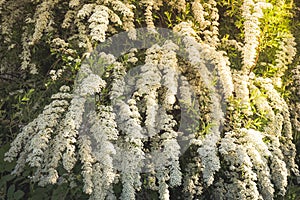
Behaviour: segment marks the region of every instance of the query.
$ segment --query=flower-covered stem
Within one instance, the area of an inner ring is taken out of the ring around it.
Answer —
[[[83,169],[81,173],[83,177],[84,182],[84,186],[83,189],[85,193],[90,194],[93,192],[93,184],[92,180],[93,174],[93,169],[92,167],[95,160],[92,154],[92,151],[90,137],[86,135],[82,135],[79,141],[79,154],[82,164],[82,169]]]
[[[123,144],[119,143],[115,146],[116,150],[116,160],[117,164],[116,169],[120,171],[121,180],[123,185],[121,199],[135,199],[135,193],[136,189],[139,189],[141,184],[139,171],[140,172],[143,165],[144,156],[142,139],[144,138],[143,133],[143,129],[140,124],[140,115],[137,108],[135,99],[137,94],[133,95],[132,99],[127,100],[127,102],[123,101],[120,97],[124,95],[125,88],[126,86],[125,81],[126,69],[123,63],[115,62],[111,64],[115,65],[114,66],[112,75],[113,79],[112,84],[112,89],[110,93],[110,98],[112,102],[113,108],[117,115],[116,120],[118,126],[118,130],[121,130],[122,134],[119,138],[122,138]]]
[[[60,124],[60,128],[58,132],[53,141],[53,152],[51,152],[51,156],[48,167],[49,171],[55,171],[58,166],[60,160],[62,159],[62,163],[65,169],[68,171],[72,170],[76,162],[75,151],[75,145],[77,138],[79,129],[81,125],[83,118],[83,114],[85,110],[85,102],[87,101],[87,97],[94,94],[99,91],[105,86],[105,82],[98,76],[94,74],[87,74],[87,76],[82,78],[81,83],[76,89],[75,87],[75,93],[69,107],[65,117]],[[86,69],[86,73],[90,73],[90,69]],[[56,180],[54,179],[50,177],[51,180]],[[81,68],[84,70],[84,67]]]
[[[296,101],[292,103],[290,103],[291,121],[293,125],[293,130],[295,131],[294,135],[295,135],[300,133],[300,101]],[[293,81],[291,87],[291,91],[293,92],[294,96],[297,96],[299,100],[300,94],[300,65],[297,65],[292,71],[292,77]]]
[[[10,161],[18,155],[18,153],[21,153],[20,157],[17,162],[19,163],[15,171],[19,173],[23,168],[20,166],[24,166],[27,161],[31,167],[36,167],[40,170],[45,161],[44,158],[44,151],[49,148],[50,142],[49,142],[52,138],[58,124],[60,120],[65,112],[65,108],[69,106],[68,100],[73,96],[67,92],[69,92],[70,88],[66,86],[62,86],[60,92],[52,96],[53,101],[48,105],[45,108],[42,114],[39,115],[35,120],[24,127],[22,131],[11,145],[10,149],[5,155],[7,161]],[[20,152],[23,148],[23,153]]]
[[[141,96],[145,95],[146,105],[146,114],[145,125],[147,129],[149,137],[154,136],[157,132],[155,125],[155,120],[157,113],[159,107],[157,97],[157,91],[161,85],[161,73],[158,68],[159,58],[161,55],[161,49],[158,45],[154,45],[146,51],[146,55],[145,64],[141,68],[142,77],[136,81],[138,91],[137,91],[136,95]]]
[[[128,102],[129,104],[125,103],[123,100],[119,100],[114,104],[118,111],[116,120],[118,125],[119,130],[122,130],[123,136],[123,144],[119,144],[119,147],[115,150],[117,150],[117,160],[120,165],[116,167],[120,170],[123,186],[121,197],[123,199],[135,199],[135,192],[136,188],[140,188],[141,184],[140,179],[140,172],[143,165],[144,156],[142,139],[144,139],[143,130],[140,124],[139,116],[136,116],[133,112],[136,108],[134,101]]]
[[[192,200],[196,197],[194,196],[200,196],[203,192],[203,186],[201,174],[200,174],[202,166],[201,161],[201,160],[196,154],[192,159],[190,163],[188,163],[187,167],[188,168],[184,170],[183,183],[184,190],[185,194],[185,197],[190,200]]]
[[[296,46],[295,39],[292,34],[286,34],[280,42],[279,44],[279,48],[276,52],[275,57],[276,57],[275,62],[276,64],[273,66],[276,71],[275,75],[272,77],[273,83],[275,86],[279,88],[282,87],[282,79],[281,79],[285,72],[288,68],[288,65],[292,63],[294,58],[296,54],[296,51],[295,44]]]
[[[231,132],[226,133],[224,138],[222,138],[219,149],[219,152],[223,155],[223,159],[229,164],[229,170],[232,171],[231,176],[226,178],[228,178],[233,182],[232,186],[228,185],[228,187],[232,187],[228,193],[224,194],[226,199],[245,199],[249,198],[258,200],[260,196],[257,186],[255,182],[257,181],[257,176],[252,169],[254,165],[252,160],[247,151],[247,148],[244,148],[240,141],[239,142],[236,136],[237,133]]]
[[[193,38],[189,37],[185,37],[186,49],[189,54],[189,60],[194,67],[201,73],[203,81],[205,85],[209,89],[210,93],[210,99],[212,103],[210,105],[210,114],[211,122],[213,125],[208,132],[203,141],[203,143],[198,150],[199,155],[202,160],[204,166],[202,170],[203,176],[204,181],[208,186],[212,184],[214,179],[214,173],[220,169],[220,162],[217,156],[216,146],[220,138],[220,131],[219,129],[223,120],[223,114],[220,103],[220,98],[215,90],[212,86],[213,85],[210,80],[213,80],[212,75],[209,71],[204,64],[204,59],[200,59],[205,57],[201,55],[201,46]]]
[[[33,34],[32,37],[31,43],[32,45],[39,41],[42,38],[43,34],[43,33],[47,28],[51,24],[49,23],[52,17],[52,11],[54,7],[58,4],[60,0],[47,0],[45,1],[44,1],[39,5],[38,6],[34,16],[35,24],[35,29]]]
[[[31,47],[29,43],[29,42],[32,38],[32,36],[30,34],[28,27],[24,27],[24,31],[22,35],[22,47],[23,49],[21,54],[20,57],[22,61],[21,68],[23,70],[30,69],[30,73],[32,74],[36,74],[38,71],[35,64],[31,62]]]
[[[75,154],[75,146],[74,146],[82,118],[82,114],[84,110],[85,99],[76,97],[72,99],[72,100],[65,118],[61,123],[61,128],[58,132],[54,139],[53,150],[51,153],[51,158],[49,164],[49,170],[55,170],[58,166],[60,159],[63,159],[63,165],[65,169],[69,171],[73,168],[76,161]]]
[[[261,32],[259,19],[263,18],[264,14],[263,9],[271,8],[272,4],[267,3],[263,1],[264,2],[258,2],[251,0],[244,0],[241,8],[243,17],[245,21],[243,22],[244,28],[244,45],[242,51],[243,60],[242,61],[242,70],[237,72],[235,76],[236,88],[236,92],[237,98],[241,100],[241,106],[243,109],[245,114],[252,115],[250,106],[249,93],[249,79],[251,71],[256,64],[258,58],[259,50],[259,44],[260,44],[259,40]]]
[[[134,15],[133,10],[135,7],[134,5],[127,3],[123,3],[122,1],[116,0],[111,1],[111,3],[114,10],[118,12],[121,12],[122,16],[122,22],[120,23],[125,31],[128,31],[128,35],[130,39],[135,39],[136,37],[135,27],[134,22]]]
[[[155,1],[153,0],[146,0],[142,2],[145,6],[146,8],[144,16],[145,16],[145,21],[148,29],[150,30],[154,30],[155,28],[155,26],[153,20],[152,11]]]
[[[286,191],[288,171],[286,167],[286,165],[284,161],[284,157],[283,153],[281,149],[280,140],[282,133],[283,122],[284,120],[283,116],[279,113],[276,113],[273,120],[271,117],[271,120],[269,124],[264,129],[265,133],[265,137],[271,142],[267,143],[268,147],[268,148],[272,154],[272,156],[270,156],[271,164],[269,165],[271,172],[271,179],[274,185],[274,188],[278,191],[278,195],[284,195]]]
[[[93,13],[88,20],[89,24],[90,23],[89,27],[91,30],[90,34],[92,38],[92,40],[100,42],[104,42],[105,40],[105,33],[108,29],[109,19],[108,8],[105,6],[100,5],[96,5],[94,8]]]
[[[204,41],[213,47],[214,47],[218,46],[220,41],[219,38],[219,27],[218,29],[219,24],[218,20],[219,20],[218,8],[217,7],[217,2],[213,0],[209,0],[208,2],[203,4],[204,9],[208,10],[208,15],[207,16],[209,24],[208,29],[207,29],[203,31],[204,37]]]
[[[177,82],[179,70],[177,64],[178,61],[176,57],[176,52],[175,52],[179,47],[172,42],[170,41],[166,41],[164,45],[162,47],[162,57],[161,57],[158,65],[158,69],[163,72],[162,73],[162,77],[163,77],[162,81],[162,85],[167,88],[165,100],[166,107],[172,108],[173,105],[176,101],[176,97],[178,85],[178,80]]]
[[[236,98],[240,100],[239,107],[242,108],[242,112],[247,115],[250,116],[253,114],[251,110],[250,100],[249,95],[250,97],[249,86],[249,79],[248,75],[246,75],[240,72],[235,70],[233,73],[234,90],[236,94]]]
[[[115,178],[116,174],[116,170],[113,164],[113,156],[117,153],[113,143],[118,138],[118,134],[117,125],[115,121],[115,115],[112,111],[112,106],[105,106],[101,105],[99,108],[99,114],[93,112],[89,114],[89,121],[92,125],[90,129],[91,134],[95,140],[95,144],[93,150],[93,155],[97,162],[93,167],[96,171],[95,172],[99,178],[93,178],[93,183],[94,187],[93,194],[93,199],[105,199],[107,193],[111,186]]]
[[[244,38],[245,36],[244,43],[245,43],[243,49],[242,53],[243,57],[243,65],[242,69],[243,73],[249,75],[251,67],[252,68],[255,64],[256,66],[256,59],[258,52],[259,43],[259,39],[261,32],[260,27],[260,23],[259,19],[263,18],[264,15],[263,10],[264,9],[272,8],[272,4],[266,3],[265,1],[261,1],[257,2],[253,0],[244,0],[241,8],[242,12],[242,15],[245,20],[244,23]]]
[[[258,185],[259,191],[263,198],[266,199],[270,199],[270,200],[274,198],[274,192],[275,192],[271,177],[272,177],[270,168],[268,165],[268,160],[272,155],[272,154],[269,150],[267,144],[265,144],[263,140],[264,138],[264,134],[258,131],[256,131],[252,129],[241,129],[242,134],[246,135],[240,139],[240,141],[244,146],[247,150],[247,152],[250,157],[253,164],[253,170],[257,175]]]
[[[12,44],[16,42],[13,37],[14,27],[15,23],[25,22],[23,21],[24,13],[25,11],[23,10],[24,6],[28,3],[28,1],[24,1],[22,0],[16,1],[13,3],[5,0],[1,0],[0,3],[0,14],[2,14],[1,19],[0,33],[3,38],[4,44]],[[14,45],[10,45],[8,49],[6,50],[12,50],[9,48],[16,46]],[[29,15],[28,13],[25,14]]]
[[[180,147],[177,141],[178,133],[173,130],[175,125],[176,125],[176,121],[172,119],[172,116],[166,114],[166,110],[162,107],[159,111],[159,127],[163,132],[161,136],[157,136],[161,142],[158,144],[153,146],[152,153],[152,157],[151,155],[153,161],[157,179],[159,183],[158,188],[161,199],[169,199],[169,192],[168,187],[172,187],[181,185],[182,173],[181,174],[179,163]],[[169,186],[167,183],[169,180]]]

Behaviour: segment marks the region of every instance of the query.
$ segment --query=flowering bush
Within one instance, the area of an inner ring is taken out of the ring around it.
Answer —
[[[298,21],[292,21],[293,17],[299,14],[299,7],[292,1],[257,0],[219,1],[211,0],[177,1],[149,0],[138,1],[126,0],[71,1],[49,0],[42,1],[0,0],[1,32],[1,82],[4,87],[1,96],[1,118],[3,135],[1,144],[9,143],[10,149],[3,145],[2,161],[13,162],[13,167],[1,171],[3,189],[0,193],[4,198],[27,199],[44,199],[37,192],[41,185],[53,198],[128,199],[274,199],[286,196],[292,198],[296,193],[286,192],[296,184],[299,177],[295,138],[299,137],[300,125],[299,113],[300,69],[298,43],[299,30],[292,29]],[[30,179],[24,186],[8,173]],[[15,185],[23,187],[15,192]],[[63,191],[60,197],[57,191]]]

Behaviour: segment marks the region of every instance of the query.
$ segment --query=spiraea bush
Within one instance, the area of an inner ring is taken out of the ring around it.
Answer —
[[[294,199],[300,194],[297,188],[299,177],[297,152],[295,144],[299,144],[300,122],[300,94],[299,31],[296,27],[299,23],[299,5],[291,0],[191,0],[145,0],[141,1],[127,0],[43,0],[0,0],[0,44],[1,115],[2,132],[1,163],[13,162],[13,166],[3,168],[0,194],[2,198],[53,199],[183,199],[280,199],[284,197]],[[110,52],[102,52],[113,36],[125,32],[126,40],[116,48],[141,39],[140,28],[144,28],[142,37],[152,37],[157,39],[139,49],[133,47],[117,56]],[[176,34],[176,38],[160,38],[162,29]],[[39,190],[49,195],[40,196]],[[15,176],[22,177],[22,184]],[[15,186],[21,188],[15,192]]]

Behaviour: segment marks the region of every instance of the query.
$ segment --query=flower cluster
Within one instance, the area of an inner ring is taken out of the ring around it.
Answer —
[[[93,165],[93,172],[92,177],[94,189],[93,190],[93,199],[104,199],[109,191],[116,176],[116,173],[113,164],[113,157],[116,153],[116,150],[112,142],[116,140],[118,137],[117,125],[115,121],[115,115],[112,111],[112,107],[106,106],[99,106],[99,114],[92,112],[89,117],[89,121],[92,125],[90,129],[91,134],[95,141],[95,145],[92,145],[92,151],[93,155],[98,162]]]
[[[284,166],[278,166],[279,163],[283,164],[284,162],[277,157],[273,158],[272,149],[263,141],[265,137],[263,133],[250,129],[241,128],[239,133],[230,132],[225,134],[225,138],[222,138],[219,150],[225,160],[225,162],[229,164],[228,173],[230,181],[234,182],[235,187],[234,190],[228,190],[228,192],[223,194],[223,198],[233,198],[246,199],[250,197],[254,199],[274,199],[275,187],[277,190],[279,185],[283,186],[287,183],[285,178],[287,175],[286,170],[283,170]],[[276,178],[270,173],[279,170],[281,171],[281,175]],[[231,186],[222,179],[221,180],[223,187],[228,189]],[[270,157],[271,159],[271,165],[268,165]],[[279,169],[274,169],[275,164]],[[278,178],[283,176],[283,178]]]
[[[92,40],[103,42],[105,41],[105,32],[107,31],[109,22],[108,8],[104,6],[98,5],[96,6],[95,6],[93,14],[92,14],[88,20],[89,24],[90,22],[89,28],[91,29],[91,33],[90,34],[92,38]]]
[[[83,137],[82,135],[79,141],[79,151],[80,159],[82,163],[82,172],[81,172],[84,179],[84,184],[83,191],[88,194],[91,194],[94,186],[92,181],[93,173],[93,163],[95,162],[95,158],[92,155],[91,141],[89,136],[85,135]]]
[[[296,54],[296,50],[295,46],[296,44],[294,40],[296,39],[290,34],[287,34],[287,36],[282,38],[284,39],[280,42],[279,49],[276,53],[276,58],[275,60],[276,64],[274,67],[276,71],[277,71],[275,76],[273,77],[272,77],[274,85],[277,87],[282,87],[282,82],[281,78],[284,74],[288,67],[287,66],[292,63],[294,58]]]
[[[15,3],[7,1],[2,2],[3,5],[7,4],[3,14],[8,14],[8,16],[3,17],[3,24],[1,21],[1,30],[4,39],[7,43],[8,48],[12,49],[16,47],[16,42],[11,39],[13,36],[11,31],[14,24],[19,23],[18,26],[23,26],[24,32],[22,38],[22,45],[23,51],[20,56],[22,60],[22,69],[24,70],[28,69],[33,74],[37,74],[39,69],[33,64],[31,53],[35,45],[46,38],[46,40],[52,40],[57,35],[66,33],[67,36],[59,36],[67,41],[72,41],[72,48],[76,49],[78,46],[86,51],[92,52],[93,43],[106,41],[105,40],[107,33],[116,33],[119,28],[128,31],[130,38],[134,39],[136,37],[134,27],[134,14],[133,10],[135,6],[129,3],[118,0],[110,1],[98,1],[94,3],[86,3],[76,0],[69,2],[69,9],[65,14],[61,24],[56,24],[55,18],[57,14],[55,8],[57,7],[61,8],[60,6],[56,6],[61,2],[58,0],[49,0],[45,1],[40,1],[28,6],[33,6],[33,8],[29,8],[35,10],[34,16],[23,9],[28,8],[27,4],[31,4],[30,1],[19,1]],[[7,10],[12,11],[10,15]],[[62,26],[63,30],[58,29]],[[54,79],[58,78],[53,75]],[[25,17],[21,15],[24,13]],[[32,31],[32,25],[34,26]]]
[[[85,97],[98,91],[105,83],[95,75],[91,74],[85,78],[83,78],[81,87],[75,89],[76,94],[72,95],[65,93],[59,93],[53,96],[54,101],[50,105],[45,107],[44,112],[24,128],[24,130],[12,145],[10,150],[6,155],[6,159],[10,161],[23,149],[23,150],[18,160],[18,164],[15,170],[16,173],[20,173],[27,161],[30,166],[38,168],[33,178],[35,181],[39,181],[40,186],[49,183],[57,183],[58,174],[56,170],[62,158],[62,164],[67,171],[71,171],[76,162],[75,149],[75,144],[77,140],[78,130],[80,128],[82,120],[82,115],[84,111],[84,105],[86,101]],[[66,93],[70,89],[66,87],[62,87],[61,91]],[[70,103],[64,99],[71,99]]]
[[[267,3],[263,1],[256,2],[252,0],[245,0],[241,8],[242,10],[242,15],[245,20],[244,24],[244,28],[245,42],[242,53],[243,55],[243,69],[245,73],[249,73],[250,68],[254,66],[257,52],[257,48],[259,44],[260,29],[259,25],[260,25],[259,19],[263,17],[263,9],[271,8],[272,4]]]
[[[242,58],[243,56],[242,65],[242,70],[237,72],[235,76],[237,98],[241,99],[241,106],[244,110],[244,113],[248,115],[252,115],[250,106],[249,93],[249,81],[251,69],[257,64],[257,56],[260,38],[259,39],[261,32],[260,27],[260,23],[259,19],[263,18],[264,15],[263,10],[264,9],[272,8],[272,4],[266,3],[265,1],[261,1],[257,2],[252,0],[245,0],[241,7],[243,19],[245,20],[243,24],[244,26],[244,45],[242,49]]]
[[[53,8],[59,3],[59,0],[46,0],[48,1],[43,1],[37,8],[34,19],[35,23],[35,29],[33,34],[31,43],[33,44],[39,41],[43,35],[43,32],[47,29],[48,31],[49,27],[48,26],[52,27],[50,26],[54,23],[52,21],[51,23],[52,18],[51,16]]]
[[[210,129],[198,151],[198,152],[203,164],[202,172],[204,181],[208,186],[212,184],[214,179],[214,173],[220,169],[220,162],[217,156],[216,146],[220,138],[220,132],[219,128],[223,120],[223,112],[221,107],[220,100],[218,94],[210,81],[213,80],[211,72],[206,68],[205,63],[205,59],[211,60],[205,56],[207,55],[205,51],[202,50],[202,46],[198,43],[192,38],[186,37],[185,39],[187,52],[189,52],[189,59],[191,64],[195,66],[197,71],[201,71],[202,78],[205,85],[211,91],[210,95],[210,99],[212,103],[210,104],[211,108],[210,119],[213,125]]]
[[[43,113],[39,115],[36,119],[23,128],[22,132],[18,136],[11,145],[10,150],[4,155],[6,156],[5,160],[10,161],[15,158],[19,157],[14,173],[19,174],[23,171],[25,166],[26,162],[33,167],[37,167],[37,172],[35,176],[38,179],[40,175],[39,174],[46,164],[45,161],[46,157],[44,153],[48,149],[52,139],[55,134],[56,136],[57,127],[60,121],[63,117],[67,110],[66,110],[69,105],[69,100],[73,96],[67,92],[71,89],[67,86],[62,86],[60,92],[52,96],[53,101],[49,105],[45,107]]]
[[[29,41],[32,37],[29,35],[29,31],[27,27],[23,28],[25,29],[22,35],[22,39],[23,49],[21,54],[20,57],[22,61],[21,65],[21,69],[23,70],[30,69],[30,73],[33,74],[37,74],[37,72],[38,72],[35,64],[31,62],[31,49],[29,43]]]
[[[151,30],[151,29],[154,30],[155,28],[154,22],[153,21],[152,10],[155,2],[152,0],[147,0],[143,2],[142,3],[146,6],[145,15],[144,13],[145,17],[145,21],[147,25],[147,28]]]
[[[266,94],[270,100],[271,101],[270,106],[275,110],[279,110],[281,115],[285,120],[283,122],[281,136],[281,140],[284,140],[284,144],[281,145],[280,148],[285,156],[284,160],[288,167],[293,173],[298,174],[298,168],[296,164],[295,163],[295,157],[296,151],[295,146],[292,141],[293,137],[292,132],[292,126],[291,124],[289,108],[285,100],[280,96],[279,92],[275,89],[271,79],[267,78],[265,78],[265,79],[261,77],[256,79],[257,81],[266,92]]]

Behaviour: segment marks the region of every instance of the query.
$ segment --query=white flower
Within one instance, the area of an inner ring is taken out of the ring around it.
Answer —
[[[203,172],[203,179],[204,181],[208,186],[212,184],[214,180],[214,175],[220,168],[220,161],[218,157],[217,156],[217,152],[216,145],[219,139],[217,135],[215,135],[212,133],[208,134],[203,142],[202,146],[199,147],[197,151],[202,161],[203,169],[202,174]]]
[[[153,0],[145,0],[147,1],[143,1],[143,3],[146,7],[145,14],[144,12],[145,20],[146,24],[148,29],[151,30],[153,30],[154,32],[155,26],[153,20],[152,14],[152,10],[155,3]]]
[[[168,115],[164,109],[159,109],[159,120],[161,124],[158,126],[163,132],[160,138],[162,142],[152,149],[151,153],[151,157],[154,165],[154,168],[159,184],[158,188],[161,199],[169,199],[169,193],[168,188],[167,181],[169,181],[171,187],[177,186],[181,185],[182,175],[179,164],[180,147],[176,139],[177,139],[178,133],[173,130],[176,122],[171,115]]]
[[[179,48],[179,47],[170,41],[167,40],[163,46],[162,47],[163,50],[161,59],[160,60],[158,67],[163,72],[162,77],[163,75],[162,85],[166,87],[167,87],[166,98],[166,104],[168,105],[172,105],[176,102],[176,98],[175,95],[177,94],[178,82],[177,82],[179,70],[177,64],[176,52],[173,51]]]
[[[271,167],[272,173],[272,180],[276,188],[277,189],[279,190],[278,194],[283,196],[286,192],[287,180],[288,172],[286,167],[285,162],[284,162],[276,156],[275,155],[272,159]]]
[[[256,64],[255,61],[257,52],[257,48],[259,44],[258,40],[261,31],[259,27],[260,23],[259,19],[263,17],[263,13],[262,9],[271,8],[272,6],[271,4],[264,2],[266,1],[261,1],[256,3],[252,0],[245,0],[241,8],[242,10],[242,15],[245,20],[244,23],[244,28],[245,42],[242,53],[243,57],[243,69],[244,73],[248,74],[249,70]]]
[[[256,184],[257,179],[257,175],[253,169],[253,164],[251,158],[248,153],[247,149],[242,142],[238,140],[235,132],[228,132],[225,136],[221,141],[219,151],[223,155],[223,159],[232,167],[228,168],[233,171],[231,172],[230,170],[227,176],[232,183],[228,185],[231,189],[224,195],[228,198],[232,198],[247,199],[247,197],[254,199],[259,199],[259,192],[258,188]]]
[[[218,70],[218,74],[220,78],[221,84],[222,84],[225,96],[226,99],[228,100],[233,94],[234,89],[234,85],[231,72],[230,65],[228,57],[226,57],[225,52],[211,52],[211,54],[215,55],[215,57],[214,61],[216,65]]]
[[[193,28],[192,27],[192,22],[182,22],[178,24],[173,27],[173,31],[180,34],[180,35],[185,36],[189,36],[194,38],[199,39],[199,38],[197,34]]]
[[[101,79],[98,75],[94,74],[90,74],[87,78],[84,79],[78,89],[79,94],[82,96],[94,95],[95,93],[99,93],[103,87],[105,87],[106,84],[104,80]]]
[[[11,149],[5,154],[6,158],[5,159],[11,162],[13,158],[16,158],[19,152],[23,151],[18,160],[18,165],[15,171],[19,173],[26,162],[28,162],[31,167],[37,167],[37,171],[40,171],[44,165],[47,165],[45,158],[45,151],[50,148],[50,141],[52,138],[61,119],[66,112],[65,108],[69,105],[68,101],[66,100],[72,96],[68,93],[66,93],[69,88],[64,86],[60,89],[62,92],[56,94],[54,99],[50,104],[45,107],[43,113],[41,114],[34,120],[26,126],[24,127],[22,131],[11,145]]]
[[[116,62],[114,64],[112,79],[113,77],[113,80],[111,84],[112,86],[110,93],[110,98],[115,104],[114,100],[115,101],[123,95],[124,91],[125,84],[124,79],[125,73],[126,75],[126,70],[122,63]]]
[[[192,4],[192,10],[195,18],[200,25],[202,29],[206,28],[209,24],[210,26],[210,22],[205,20],[205,16],[208,14],[204,11],[204,9],[201,3],[200,4],[200,0],[195,0]]]
[[[105,34],[108,29],[109,19],[108,8],[104,6],[100,5],[96,5],[93,13],[88,20],[89,24],[90,23],[89,27],[91,30],[90,36],[91,35],[93,40],[101,42],[104,42],[105,40]]]
[[[35,18],[34,16],[35,24],[35,29],[33,34],[31,43],[34,44],[42,38],[44,30],[48,28],[49,30],[49,22],[51,19],[51,12],[52,10],[56,5],[59,1],[58,0],[54,0],[52,1],[44,1],[37,7],[37,11],[35,13]]]
[[[116,119],[119,129],[124,135],[123,144],[121,144],[119,148],[116,149],[117,153],[116,159],[118,163],[116,167],[121,171],[121,174],[123,186],[121,197],[123,199],[134,199],[135,187],[139,188],[141,184],[140,179],[140,172],[143,165],[144,156],[144,152],[142,150],[143,145],[142,140],[145,137],[142,133],[143,130],[140,124],[140,121],[138,117],[132,113],[132,109],[134,111],[137,109],[133,109],[135,106],[133,101],[130,106],[122,100],[118,100],[115,105],[118,109],[117,117]]]
[[[93,184],[92,179],[93,173],[92,164],[94,163],[94,159],[92,156],[91,142],[89,136],[81,136],[81,139],[79,140],[80,144],[79,153],[81,159],[82,165],[83,163],[82,169],[83,169],[81,173],[83,175],[84,185],[83,189],[85,193],[90,194],[92,193],[93,189]]]
[[[282,87],[282,82],[281,78],[284,74],[284,72],[288,69],[288,65],[292,63],[293,59],[296,54],[296,51],[295,44],[296,46],[295,39],[291,34],[285,34],[283,38],[279,45],[279,49],[277,50],[275,55],[276,59],[275,60],[276,64],[273,67],[277,70],[275,75],[272,79],[275,86],[280,87]]]
[[[115,115],[112,111],[112,107],[106,106],[99,106],[99,113],[93,112],[89,113],[89,120],[92,125],[90,129],[91,134],[96,142],[92,150],[93,156],[97,159],[97,163],[93,167],[94,170],[96,170],[95,173],[96,178],[93,177],[93,183],[94,187],[93,192],[93,199],[105,199],[106,196],[115,178],[116,174],[113,164],[113,156],[116,152],[114,145],[112,142],[118,138],[118,134],[117,125],[115,121]]]
[[[78,18],[83,19],[88,16],[90,16],[93,11],[93,10],[95,6],[95,4],[84,4],[82,8],[78,11],[77,16]]]

